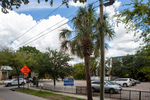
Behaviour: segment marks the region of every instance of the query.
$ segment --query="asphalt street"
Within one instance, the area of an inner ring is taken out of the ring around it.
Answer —
[[[47,99],[46,99],[39,97],[27,94],[14,91],[9,90],[12,88],[13,87],[4,87],[3,85],[0,85],[0,100],[49,100]],[[13,88],[18,87],[16,86],[12,86],[14,87]]]

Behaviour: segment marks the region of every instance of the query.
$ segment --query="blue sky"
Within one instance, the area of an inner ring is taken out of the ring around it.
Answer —
[[[39,4],[34,0],[30,0],[30,3],[27,5],[23,5],[18,9],[13,8],[15,9],[13,11],[9,11],[9,14],[4,14],[0,11],[0,42],[2,46],[6,46],[11,47],[15,50],[16,50],[20,47],[26,45],[33,46],[40,50],[41,51],[46,51],[46,48],[49,47],[52,49],[60,49],[60,46],[61,40],[59,40],[59,34],[61,29],[63,28],[67,28],[72,30],[73,25],[70,22],[60,27],[59,26],[70,20],[73,16],[69,18],[66,18],[69,16],[76,13],[75,12],[79,9],[77,8],[81,6],[81,7],[93,2],[98,1],[96,0],[87,0],[87,3],[83,4],[77,3],[76,4],[71,1],[73,0],[69,0],[69,8],[68,8],[64,5],[62,6],[49,16],[45,19],[42,18],[44,18],[53,11],[59,6],[61,5],[61,0],[55,0],[53,5],[51,8],[48,2],[47,3],[43,2],[46,0],[41,0],[41,3]],[[106,40],[109,46],[109,51],[108,49],[105,53],[106,57],[110,57],[121,56],[128,54],[134,54],[136,49],[138,49],[139,45],[141,41],[135,43],[133,40],[134,40],[134,31],[130,32],[127,34],[125,29],[124,28],[124,24],[119,24],[119,27],[115,26],[114,28],[116,35],[114,39],[110,41]],[[123,5],[132,2],[129,0],[117,0],[112,6],[108,7],[104,7],[104,13],[108,13],[110,17],[110,18],[117,12],[125,8]],[[76,59],[70,63],[74,64],[83,60],[78,58],[76,58],[78,57],[71,55]],[[114,17],[113,19],[109,20],[111,24],[116,21]],[[99,1],[93,5],[97,6],[99,5]],[[99,8],[94,9],[98,12],[99,12]],[[58,22],[64,20],[64,22],[60,23]],[[35,40],[33,39],[37,37],[39,38],[34,41]],[[25,34],[19,38],[18,37],[23,34]],[[147,2],[147,0],[142,1]],[[59,24],[56,25],[56,23],[59,23]],[[36,24],[39,23],[38,25]],[[27,43],[25,42],[28,41]]]

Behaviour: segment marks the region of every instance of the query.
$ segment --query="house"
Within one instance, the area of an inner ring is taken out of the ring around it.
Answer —
[[[4,80],[9,78],[9,71],[14,70],[9,66],[1,66],[0,71],[0,80]]]

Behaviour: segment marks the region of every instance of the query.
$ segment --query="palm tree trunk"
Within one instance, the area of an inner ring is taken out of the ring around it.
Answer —
[[[86,53],[87,54],[84,54],[85,68],[86,76],[87,86],[87,90],[88,100],[93,100],[92,97],[91,83],[90,73],[89,69],[90,61],[90,55]]]

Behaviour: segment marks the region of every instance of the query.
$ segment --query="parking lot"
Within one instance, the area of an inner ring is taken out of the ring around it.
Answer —
[[[141,83],[134,86],[126,87],[121,87],[125,90],[132,90],[145,91],[150,91],[150,82],[141,82]]]
[[[122,87],[123,90],[132,90],[145,91],[150,91],[150,82],[141,82],[141,83],[134,86],[126,87]],[[86,81],[84,80],[74,80],[74,86],[81,86],[85,87],[86,85]],[[47,80],[39,80],[39,84],[43,85],[44,84],[49,84],[53,85],[54,84],[53,81]],[[64,82],[62,81],[58,81],[60,82],[56,82],[56,85],[59,86],[64,86]]]

